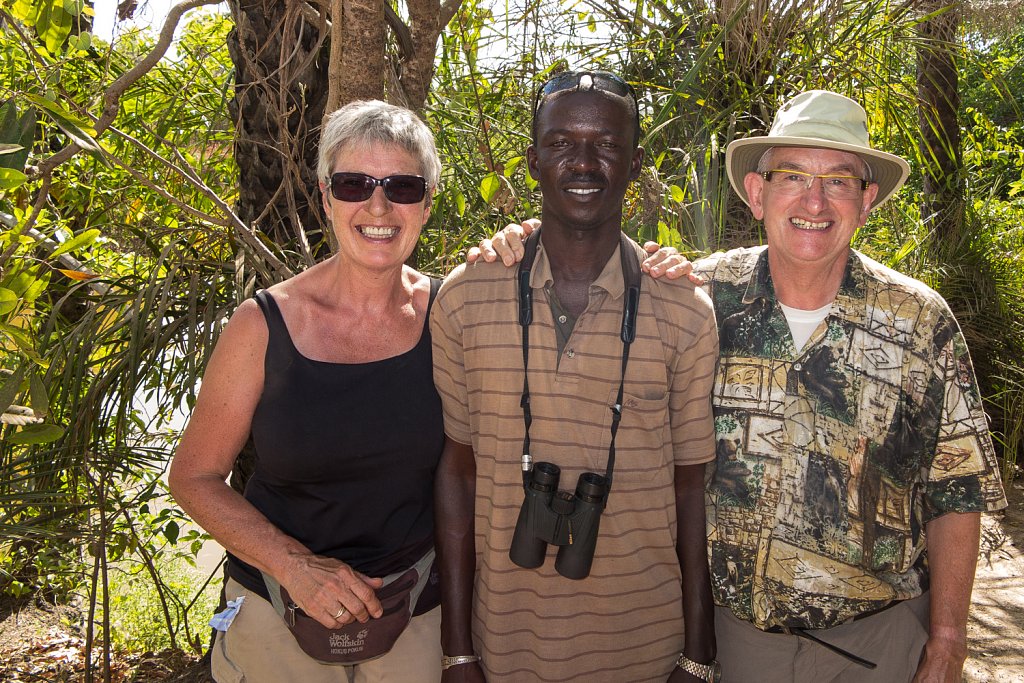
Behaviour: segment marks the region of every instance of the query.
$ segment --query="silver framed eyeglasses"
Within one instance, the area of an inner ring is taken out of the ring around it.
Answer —
[[[816,179],[821,179],[824,193],[830,198],[841,199],[856,199],[860,197],[862,192],[867,189],[871,181],[854,176],[830,174],[813,174],[790,169],[774,169],[760,173],[765,180],[771,182],[774,188],[781,194],[793,196],[798,196],[809,190]]]

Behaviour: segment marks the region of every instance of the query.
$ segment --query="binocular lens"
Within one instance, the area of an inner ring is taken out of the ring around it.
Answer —
[[[606,477],[592,472],[587,472],[580,475],[577,484],[576,494],[578,498],[589,503],[598,503],[602,502],[606,494],[608,486]]]
[[[559,482],[560,472],[560,468],[556,465],[546,462],[539,462],[535,464],[532,473],[531,488],[538,491],[547,492],[556,490]]]

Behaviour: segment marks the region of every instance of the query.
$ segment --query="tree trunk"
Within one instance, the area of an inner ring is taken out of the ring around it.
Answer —
[[[229,0],[236,26],[228,37],[229,51],[236,70],[234,96],[228,106],[235,122],[235,157],[240,173],[237,212],[242,221],[264,234],[278,246],[302,253],[308,266],[323,251],[325,223],[322,219],[315,172],[319,129],[326,103],[328,62],[325,51],[326,21],[307,4],[295,0]]]
[[[958,113],[960,103],[955,55],[960,18],[960,4],[947,5],[947,0],[928,0],[919,4],[921,12],[932,13],[948,7],[947,11],[922,21],[918,29],[921,40],[917,52],[917,72],[918,106],[923,182],[921,216],[932,233],[933,244],[939,246],[956,244],[963,229],[964,211],[961,146]]]
[[[342,9],[342,17],[333,17],[332,40],[341,40],[341,53],[336,72],[339,89],[338,106],[358,99],[384,99],[385,47],[386,30],[384,8],[384,0],[343,0],[332,3],[336,8],[339,4]],[[339,51],[335,45],[335,54]]]

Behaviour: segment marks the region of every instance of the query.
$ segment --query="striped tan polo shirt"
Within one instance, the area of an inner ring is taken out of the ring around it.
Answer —
[[[715,456],[710,398],[719,341],[709,298],[687,281],[657,281],[642,275],[637,337],[630,350],[613,483],[600,528],[591,575],[583,580],[569,580],[554,572],[555,547],[550,547],[543,567],[525,570],[509,561],[509,547],[524,495],[520,465],[524,425],[520,402],[523,379],[521,335],[517,314],[516,270],[498,263],[459,267],[445,280],[431,315],[436,385],[442,397],[447,436],[474,448],[477,469],[475,515],[477,564],[473,614],[473,640],[490,681],[664,681],[683,645],[680,570],[675,550],[676,526],[673,465],[705,463]],[[530,329],[529,374],[533,420],[531,431],[533,460],[553,462],[562,469],[560,488],[573,491],[581,471],[605,472],[610,436],[611,412],[621,376],[621,326],[624,286],[618,248],[590,288],[588,307],[578,320],[558,363],[554,324],[545,288],[553,279],[542,243],[532,272],[533,322]],[[643,252],[631,242],[639,261]]]

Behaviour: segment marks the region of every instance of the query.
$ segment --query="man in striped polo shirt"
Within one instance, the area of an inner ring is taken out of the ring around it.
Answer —
[[[636,293],[641,249],[621,234],[622,202],[629,183],[638,176],[643,158],[635,93],[619,77],[602,72],[568,72],[553,77],[538,91],[528,162],[543,194],[543,234],[525,277],[499,263],[458,267],[445,281],[431,315],[436,385],[442,397],[448,441],[436,474],[437,544],[442,582],[444,681],[714,681],[714,629],[704,530],[704,469],[715,453],[710,400],[718,340],[710,299],[688,281],[644,280]],[[557,488],[570,492],[545,499],[540,479],[554,471],[544,462],[561,468]],[[524,475],[525,453],[538,464]],[[568,515],[578,478],[575,513]]]

